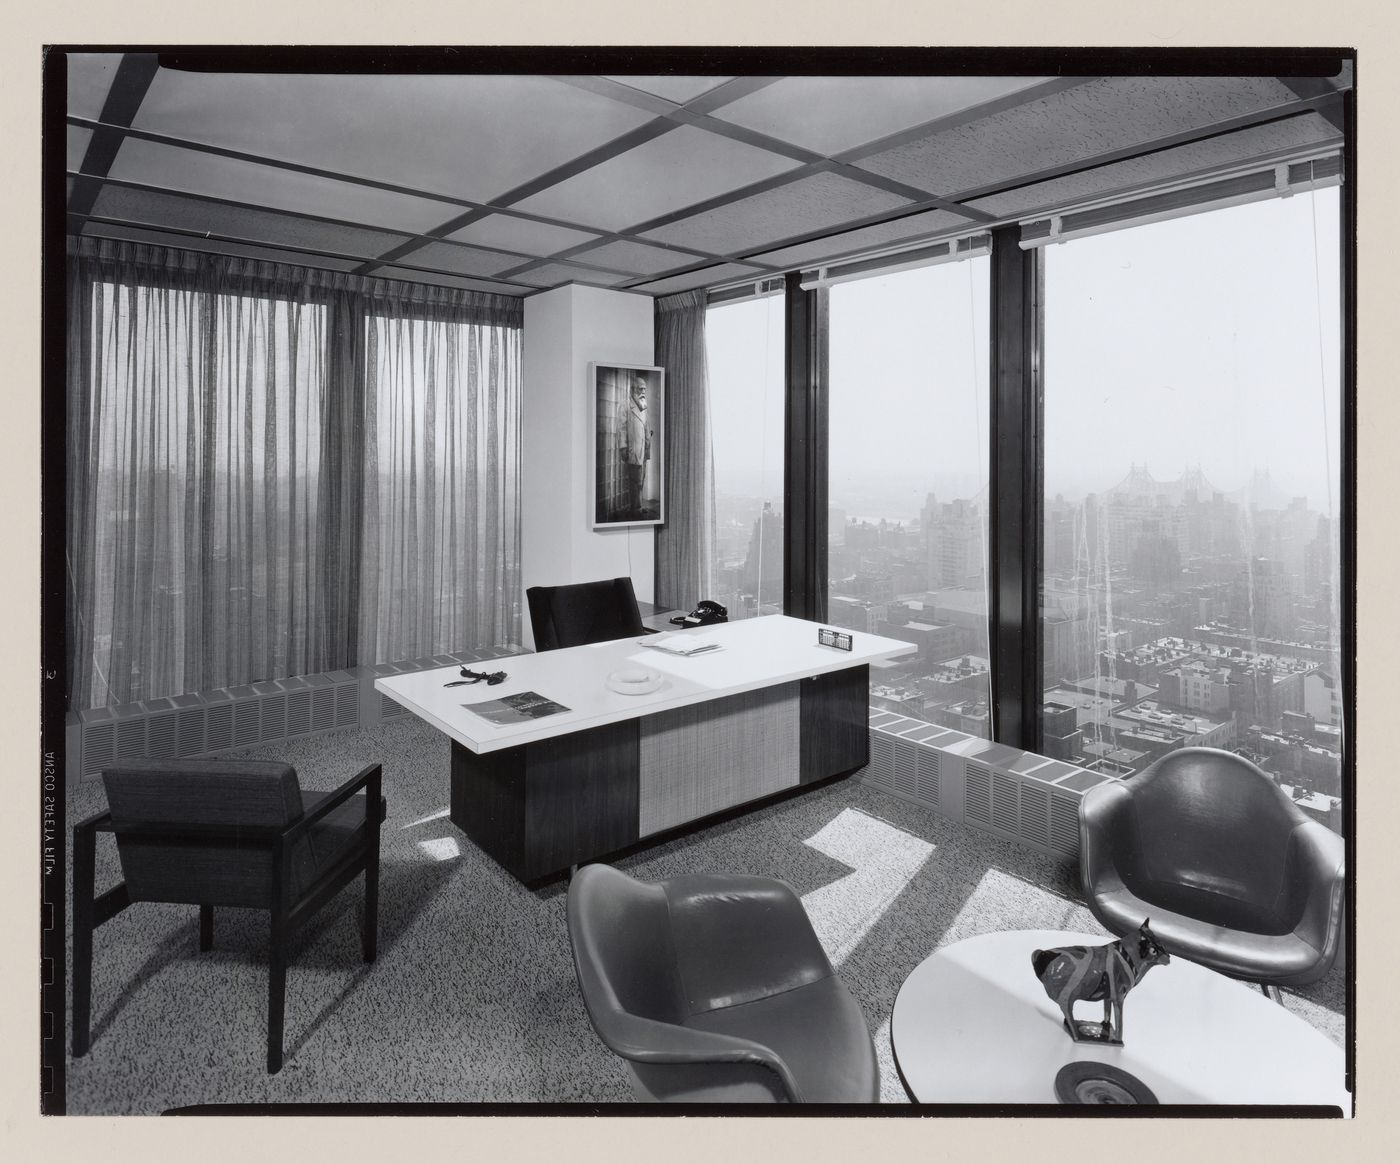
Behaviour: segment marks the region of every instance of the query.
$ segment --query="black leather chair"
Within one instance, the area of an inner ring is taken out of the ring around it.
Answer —
[[[364,874],[363,958],[368,963],[376,957],[379,836],[384,814],[380,765],[372,765],[330,793],[302,792],[292,766],[276,762],[208,760],[132,761],[103,771],[109,809],[74,827],[73,1056],[80,1057],[89,1050],[93,931],[135,901],[199,904],[201,951],[212,949],[215,906],[249,907],[269,910],[271,921],[267,1047],[267,1072],[281,1069],[287,954],[290,937],[353,878]],[[96,833],[114,832],[124,881],[97,897],[94,890]]]
[[[1081,882],[1090,910],[1107,929],[1120,936],[1137,929],[1146,917],[1162,945],[1171,953],[1265,988],[1307,984],[1325,975],[1337,957],[1342,927],[1344,848],[1341,837],[1303,813],[1265,773],[1241,756],[1215,749],[1187,748],[1168,754],[1137,775],[1092,789],[1080,802]]]
[[[834,973],[799,900],[788,886],[772,879],[729,875],[684,876],[653,884],[642,883],[604,864],[580,867],[568,892],[568,926],[579,984],[593,1026],[605,1044],[627,1061],[640,1096],[654,1101],[875,1103],[880,1086],[874,1049],[861,1009]]]
[[[530,587],[526,592],[536,652],[642,635],[646,630],[642,623],[632,582],[629,576],[568,585]]]

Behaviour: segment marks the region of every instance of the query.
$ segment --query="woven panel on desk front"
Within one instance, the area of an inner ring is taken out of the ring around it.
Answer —
[[[646,717],[642,722],[640,748],[639,836],[646,836],[799,784],[800,700],[798,683],[789,683]]]

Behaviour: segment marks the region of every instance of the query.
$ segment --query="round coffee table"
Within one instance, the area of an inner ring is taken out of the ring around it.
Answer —
[[[1098,1061],[1135,1076],[1162,1104],[1335,1105],[1350,1114],[1350,1096],[1344,1086],[1344,1057],[1340,1047],[1258,990],[1181,959],[1152,968],[1124,1000],[1123,1047],[1073,1042],[1063,1028],[1061,1012],[1046,994],[1031,965],[1032,951],[1060,946],[1107,944],[1109,937],[1054,931],[1014,931],[977,936],[940,949],[916,967],[903,984],[892,1011],[891,1040],[900,1074],[914,1102],[972,1104],[1056,1104],[1055,1076],[1070,1062]],[[1100,1020],[1102,1003],[1079,1003],[1076,1017]]]

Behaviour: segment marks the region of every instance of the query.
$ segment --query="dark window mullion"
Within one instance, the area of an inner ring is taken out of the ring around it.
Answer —
[[[989,568],[989,625],[991,708],[996,741],[1033,751],[1040,748],[1041,659],[1040,602],[1043,493],[1043,402],[1040,370],[1043,266],[1039,249],[1021,250],[1018,226],[993,231],[991,294],[991,418]]]
[[[798,273],[786,276],[785,372],[786,376],[783,542],[783,611],[787,615],[821,621],[827,617],[827,559],[829,415],[827,337],[828,293],[824,290],[802,290]]]

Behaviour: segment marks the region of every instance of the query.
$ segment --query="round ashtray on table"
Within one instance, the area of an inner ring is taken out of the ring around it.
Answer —
[[[605,679],[605,685],[613,692],[626,695],[643,695],[656,691],[664,681],[660,674],[641,668],[631,667],[619,669],[609,673]]]
[[[1112,1065],[1094,1061],[1076,1061],[1066,1065],[1057,1074],[1055,1080],[1055,1093],[1061,1103],[1075,1105],[1114,1104],[1158,1104],[1156,1096],[1136,1077]]]

